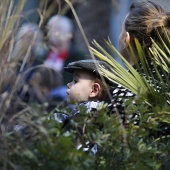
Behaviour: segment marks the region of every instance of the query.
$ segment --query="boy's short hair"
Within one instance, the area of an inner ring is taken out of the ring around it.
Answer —
[[[88,71],[94,74],[94,75],[98,76],[98,78],[102,80],[101,76],[102,78],[103,76],[103,78],[110,87],[111,85],[112,87],[113,83],[105,74],[102,74],[101,69],[100,71],[99,67],[102,67],[108,70],[109,71],[111,71],[110,66],[110,65],[103,61],[99,60],[85,59],[87,60],[81,60],[69,63],[67,67],[64,67],[64,70],[68,72],[73,73],[75,69],[76,70],[81,70]]]

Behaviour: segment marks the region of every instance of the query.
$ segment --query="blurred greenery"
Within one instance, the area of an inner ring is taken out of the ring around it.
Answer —
[[[86,108],[80,108],[81,112],[81,116],[76,119],[70,120],[70,130],[66,130],[61,123],[57,123],[53,114],[46,111],[47,103],[41,105],[36,103],[31,103],[27,104],[21,101],[15,95],[17,85],[21,83],[14,74],[16,67],[18,61],[9,58],[14,45],[14,37],[20,18],[20,14],[24,5],[24,1],[21,1],[19,5],[15,9],[10,11],[12,3],[10,0],[1,1],[0,8],[0,35],[1,39],[0,48],[1,69],[0,74],[0,93],[0,108],[1,112],[0,117],[0,169],[4,170],[8,170],[12,169],[17,170],[46,170],[50,169],[69,170],[92,170],[96,169],[105,170],[119,170],[123,169],[132,170],[170,170],[170,135],[161,133],[161,135],[158,135],[161,130],[159,126],[160,121],[170,127],[170,108],[167,102],[169,99],[169,55],[163,52],[159,46],[153,42],[153,47],[150,51],[150,55],[153,55],[155,59],[153,61],[155,65],[159,65],[167,74],[167,82],[160,78],[159,85],[162,90],[156,90],[157,85],[152,74],[145,69],[142,73],[138,70],[136,70],[130,65],[123,58],[107,40],[106,42],[108,47],[124,60],[126,67],[131,71],[128,71],[120,65],[95,41],[95,48],[90,48],[95,56],[107,62],[111,65],[113,73],[103,70],[106,74],[113,82],[121,85],[138,96],[124,101],[125,110],[128,115],[138,112],[140,113],[140,125],[133,125],[133,119],[129,122],[128,126],[124,127],[118,112],[108,115],[109,110],[106,104],[95,113],[86,114]],[[147,68],[146,57],[142,51],[140,45],[136,41],[141,62],[144,68]],[[87,148],[87,141],[91,144],[97,144],[98,150],[95,155],[90,149],[84,152],[83,148]],[[50,11],[44,8],[40,9],[41,20],[42,24],[44,15],[49,15]],[[9,94],[4,91],[4,87],[10,82],[14,87]],[[56,106],[58,112],[63,112],[67,114],[72,114],[64,107]],[[76,149],[76,143],[82,143],[81,149]],[[157,70],[158,78],[160,76]],[[150,81],[147,80],[150,76]],[[133,104],[134,99],[136,104]]]

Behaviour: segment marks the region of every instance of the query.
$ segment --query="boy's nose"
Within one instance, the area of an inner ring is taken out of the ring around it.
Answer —
[[[67,84],[67,87],[70,88],[71,86],[71,82]]]

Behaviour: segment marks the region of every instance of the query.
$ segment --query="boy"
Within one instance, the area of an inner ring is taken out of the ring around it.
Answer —
[[[87,112],[89,112],[92,110],[97,109],[97,107],[107,99],[107,94],[112,83],[106,76],[102,75],[102,73],[99,68],[100,66],[106,68],[104,69],[110,70],[110,68],[108,64],[103,61],[98,60],[94,60],[88,59],[90,60],[80,60],[75,62],[69,63],[67,67],[64,68],[64,70],[73,74],[73,81],[67,84],[68,89],[67,90],[67,94],[68,102],[72,104],[79,103],[77,104],[83,105],[87,107]],[[76,114],[80,112],[76,112],[75,114]]]
[[[108,64],[103,61],[97,60],[92,60],[88,59],[90,60],[81,60],[74,62],[69,63],[68,66],[64,68],[64,70],[73,74],[73,81],[67,84],[68,90],[67,88],[67,93],[68,103],[73,104],[74,104],[78,103],[80,108],[80,106],[84,106],[87,110],[86,109],[86,113],[97,111],[98,107],[103,105],[103,101],[106,101],[108,92],[109,92],[110,87],[113,83],[101,72],[100,67],[102,67],[110,71],[110,68]],[[88,142],[86,142],[86,147],[82,149],[85,151],[89,150],[91,147],[91,151],[95,154],[97,151],[97,145],[95,144],[91,144]],[[81,143],[77,143],[77,149],[81,149],[82,145]],[[78,110],[77,110],[74,115],[75,117],[79,115],[80,111]],[[81,131],[78,132],[81,134]]]

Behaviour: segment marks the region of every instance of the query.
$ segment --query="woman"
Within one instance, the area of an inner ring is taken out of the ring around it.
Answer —
[[[120,52],[127,61],[143,75],[146,76],[145,72],[139,60],[139,56],[136,48],[135,39],[138,40],[146,57],[147,62],[150,76],[155,78],[154,82],[156,88],[155,89],[159,90],[160,86],[158,85],[162,80],[167,81],[164,70],[157,66],[161,79],[158,75],[153,64],[152,60],[149,56],[149,48],[152,47],[152,42],[151,38],[159,45],[164,52],[166,52],[164,46],[161,46],[162,42],[161,39],[168,45],[170,44],[167,38],[167,34],[170,38],[170,14],[164,8],[157,4],[151,1],[144,1],[142,2],[135,2],[131,5],[130,10],[126,16],[125,20],[122,27],[122,31],[119,38]],[[113,91],[113,102],[122,116],[125,123],[125,115],[123,107],[122,109],[122,104],[124,99],[129,99],[130,96],[135,96],[127,90],[120,86],[117,86]],[[134,124],[139,124],[139,118],[137,114],[134,114],[135,119]],[[130,51],[130,46],[133,50],[136,58],[136,60],[132,59],[132,54]],[[157,100],[154,104],[156,105]]]
[[[146,1],[140,2],[142,1],[139,2],[135,2],[131,5],[130,10],[126,16],[122,27],[122,31],[119,38],[120,52],[132,65],[134,64],[131,58],[131,57],[132,56],[127,53],[128,46],[131,45],[135,51],[135,44],[134,39],[137,38],[142,47],[145,52],[147,52],[149,48],[150,46],[151,48],[152,44],[151,38],[158,44],[162,44],[162,43],[158,35],[158,33],[159,33],[166,44],[169,44],[165,35],[165,30],[170,37],[170,13],[165,10],[164,8],[157,4],[151,1]],[[162,27],[164,28],[166,29],[162,29]]]

